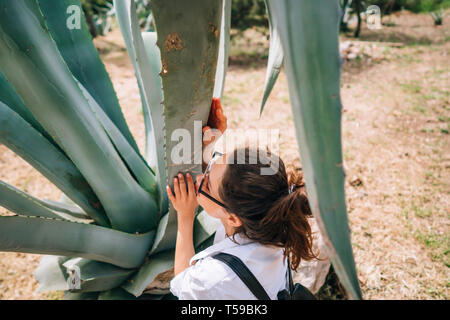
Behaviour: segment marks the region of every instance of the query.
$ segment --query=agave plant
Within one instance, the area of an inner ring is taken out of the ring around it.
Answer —
[[[177,223],[175,212],[168,202],[165,187],[176,173],[188,171],[195,175],[201,172],[201,161],[174,162],[172,154],[178,152],[178,128],[190,132],[192,149],[188,160],[201,160],[201,145],[195,145],[208,118],[212,96],[222,96],[227,67],[230,24],[231,0],[152,0],[150,4],[156,32],[141,32],[135,2],[131,0],[114,1],[116,14],[136,76],[141,96],[146,136],[146,150],[142,156],[124,118],[110,79],[95,48],[84,19],[79,29],[68,28],[66,8],[73,5],[80,7],[80,0],[0,0],[0,141],[28,162],[64,193],[60,201],[40,200],[0,180],[0,204],[18,215],[0,217],[0,250],[46,254],[35,273],[42,290],[65,290],[68,298],[129,299],[162,299],[169,288],[158,286],[162,279],[170,279],[173,265]],[[345,204],[340,132],[340,61],[338,48],[339,0],[298,1],[292,0],[266,0],[271,28],[271,46],[264,101],[269,96],[284,59],[288,78],[293,112],[308,194],[335,269],[351,298],[361,298],[352,252]],[[195,220],[194,241],[197,252],[211,244],[217,222],[199,209]]]
[[[430,16],[433,18],[434,24],[435,25],[442,25],[443,19],[445,16],[443,8],[441,7],[440,11],[438,11],[430,12]]]

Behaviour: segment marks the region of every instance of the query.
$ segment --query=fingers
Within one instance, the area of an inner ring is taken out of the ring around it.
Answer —
[[[219,109],[217,118],[219,119],[218,128],[223,134],[227,128],[227,118],[224,114],[222,110],[223,109]]]
[[[205,134],[209,129],[210,131],[210,127],[208,126],[204,126],[202,129],[202,133]]]
[[[221,105],[220,98],[217,98],[216,102],[216,107],[215,111],[216,115],[216,119],[218,120],[217,127],[223,134],[227,127],[227,118],[224,113]]]
[[[203,132],[204,134],[207,129],[205,129],[206,127],[211,128],[215,128],[219,130],[223,134],[227,128],[227,118],[224,113],[223,109],[221,105],[220,98],[213,98],[211,105],[211,108],[210,113],[208,119],[207,126],[204,127]]]
[[[186,175],[188,191],[188,196],[196,196],[196,189],[195,191],[194,183],[192,177],[188,172]]]
[[[206,126],[202,128],[203,133],[203,137],[202,142],[203,146],[206,146],[215,141],[215,137],[211,130],[212,129],[208,126]]]
[[[175,196],[174,196],[170,187],[171,186],[167,186],[166,188],[167,192],[169,198],[172,203],[173,204],[175,200]]]
[[[179,205],[180,201],[184,201],[190,199],[188,198],[195,199],[196,197],[196,191],[193,180],[192,176],[188,173],[186,174],[186,178],[184,178],[183,174],[179,173],[177,177],[174,177],[173,188],[174,192],[168,185],[166,188],[168,197],[174,206],[176,207]]]
[[[175,196],[177,199],[182,196],[181,195],[181,194],[179,182],[177,177],[174,177],[174,190]]]
[[[214,110],[217,109],[217,108],[220,104],[220,98],[214,98],[213,96],[211,108]]]
[[[182,198],[186,198],[187,196],[187,192],[186,185],[184,177],[182,173],[179,173],[178,175],[179,185],[180,193]]]

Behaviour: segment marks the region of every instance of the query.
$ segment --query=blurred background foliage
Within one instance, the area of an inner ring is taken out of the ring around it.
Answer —
[[[408,10],[416,13],[423,12],[427,12],[439,10],[441,7],[445,9],[450,7],[450,0],[369,0],[364,2],[368,5],[378,5],[384,14],[388,14],[395,11],[402,10]]]
[[[396,11],[403,10],[408,10],[416,13],[421,12],[433,12],[442,9],[450,8],[450,0],[352,0],[341,0],[341,5],[349,5],[351,15],[357,12],[363,12],[369,5],[376,5],[380,7],[382,14],[389,14]],[[253,27],[268,27],[268,22],[264,0],[232,0],[232,6],[231,27],[239,33]],[[114,15],[114,9],[112,5],[112,0],[82,0],[83,9],[93,37],[99,35],[103,35],[110,30],[114,23],[112,19]],[[136,0],[141,27],[147,31],[153,31],[154,27],[149,4],[151,0]],[[341,28],[345,31],[347,25],[343,24]],[[355,32],[355,37],[359,33]]]
[[[114,23],[112,18],[115,14],[113,4],[113,0],[81,0],[84,13],[86,17],[86,20],[89,26],[91,34],[94,38],[98,35],[103,35],[111,30]],[[141,27],[142,27],[144,31],[153,31],[154,29],[153,21],[150,9],[150,0],[134,0],[137,4],[137,11]]]

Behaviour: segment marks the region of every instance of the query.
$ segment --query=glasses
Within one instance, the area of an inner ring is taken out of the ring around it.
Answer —
[[[217,151],[215,151],[205,170],[199,187],[198,192],[206,197],[215,203],[228,210],[228,207],[220,201],[216,199],[204,191],[202,189],[205,179],[207,176],[209,179],[209,174],[213,163],[221,156],[223,155],[223,154]]]

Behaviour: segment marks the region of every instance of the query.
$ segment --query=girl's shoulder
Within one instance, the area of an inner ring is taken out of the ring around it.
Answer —
[[[182,299],[219,299],[223,300],[234,299],[254,299],[250,291],[248,293],[243,290],[237,275],[222,262],[209,256],[204,258],[197,260],[195,264],[186,269],[175,277],[171,282],[171,289],[172,293]]]
[[[231,282],[235,280],[237,276],[231,269],[222,262],[216,259],[211,256],[206,257],[196,261],[195,265],[191,266],[192,270],[190,271],[192,276],[204,281],[211,287],[218,284],[230,281]]]

